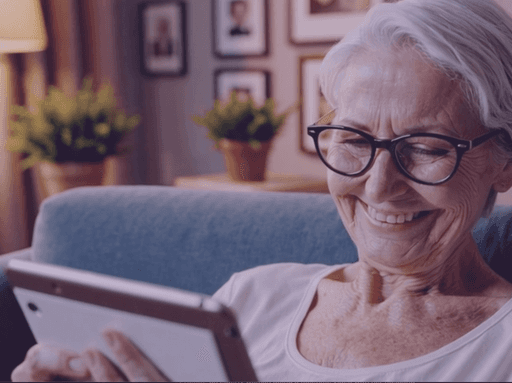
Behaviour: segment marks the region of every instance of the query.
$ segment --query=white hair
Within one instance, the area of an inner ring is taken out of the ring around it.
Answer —
[[[404,0],[391,4],[379,4],[370,10],[362,25],[349,33],[328,52],[322,64],[320,81],[324,95],[331,105],[339,105],[340,85],[344,75],[344,71],[354,56],[361,52],[386,48],[413,47],[449,77],[459,79],[468,104],[478,112],[481,123],[486,129],[505,129],[512,137],[512,18],[492,0]],[[512,160],[512,147],[505,139],[499,138],[496,141],[495,159],[502,163]],[[488,215],[494,206],[497,194],[493,189],[484,208],[484,215]]]

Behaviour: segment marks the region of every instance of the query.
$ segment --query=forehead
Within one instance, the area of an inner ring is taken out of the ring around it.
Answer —
[[[388,125],[400,130],[419,125],[446,125],[456,132],[445,133],[464,134],[461,130],[474,129],[475,115],[467,105],[458,80],[451,79],[439,70],[418,52],[411,48],[403,49],[362,52],[352,58],[344,73],[339,92],[338,118],[355,118],[372,128]],[[468,123],[474,124],[468,127]]]

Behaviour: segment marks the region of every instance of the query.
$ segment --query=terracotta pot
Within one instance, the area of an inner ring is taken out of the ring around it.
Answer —
[[[75,162],[57,163],[42,162],[38,164],[38,168],[42,186],[46,197],[75,187],[86,186],[99,186],[102,182],[105,166],[105,161],[100,162],[88,163]]]
[[[235,181],[265,181],[266,164],[271,142],[270,140],[266,142],[262,142],[260,149],[253,149],[248,142],[242,142],[233,140],[223,139],[219,141],[219,147],[224,154],[227,171],[231,179]]]

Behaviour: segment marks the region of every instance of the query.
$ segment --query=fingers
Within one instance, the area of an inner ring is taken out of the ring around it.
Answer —
[[[118,363],[121,369],[128,379],[130,381],[169,381],[142,353],[132,342],[121,333],[113,330],[108,330],[103,333],[105,339],[115,355]]]
[[[10,378],[14,381],[51,381],[58,377],[71,380],[89,381],[92,377],[93,381],[123,381],[127,379],[131,381],[167,381],[165,376],[121,333],[114,331],[104,332],[104,337],[111,348],[122,371],[115,366],[99,350],[87,350],[81,355],[73,352],[39,344],[32,347],[27,353],[25,360],[13,370]]]
[[[92,350],[88,350],[83,353],[82,357],[86,364],[91,374],[94,381],[99,382],[121,382],[126,381],[125,376],[111,363],[109,359],[104,356],[100,351],[94,349]]]
[[[25,360],[12,371],[11,378],[14,381],[53,381],[56,377],[65,378],[71,380],[79,380],[84,381],[89,380],[91,376],[84,361],[80,357],[79,355],[71,351],[63,350],[53,347],[40,344],[35,344],[27,353]]]

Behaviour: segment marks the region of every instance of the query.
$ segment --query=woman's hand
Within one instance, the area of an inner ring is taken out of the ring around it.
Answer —
[[[119,369],[115,366],[99,351],[95,349],[90,349],[81,354],[42,345],[35,345],[29,350],[25,359],[13,372],[11,377],[13,381],[50,381],[58,377],[72,380],[115,381],[167,381],[167,379],[123,334],[116,331],[109,330],[103,333],[104,337],[115,356]]]
[[[168,380],[122,333],[115,331],[107,331],[103,333],[108,345],[114,354],[121,371],[119,371],[99,350],[88,350],[83,353],[83,357],[94,381],[151,381],[160,382]]]
[[[12,381],[51,381],[58,377],[62,377],[71,380],[76,380],[87,381],[91,379],[91,374],[86,364],[79,354],[69,351],[59,349],[41,344],[37,344],[31,347],[27,353],[25,360],[13,370],[11,377]]]

